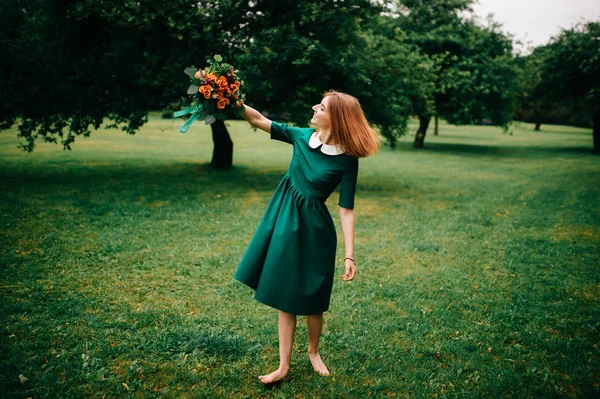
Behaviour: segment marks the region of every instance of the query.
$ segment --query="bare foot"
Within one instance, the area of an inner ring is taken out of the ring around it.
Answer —
[[[325,366],[318,353],[314,354],[309,353],[309,357],[314,370],[318,373],[323,376],[328,376],[331,374],[330,373],[327,367]]]
[[[285,370],[280,367],[280,368],[275,371],[274,372],[267,375],[260,376],[258,377],[260,381],[264,384],[272,384],[278,381],[280,381],[284,379],[287,375],[289,370]]]

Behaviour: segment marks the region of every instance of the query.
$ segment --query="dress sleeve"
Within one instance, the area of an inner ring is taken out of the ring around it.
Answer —
[[[306,133],[312,129],[292,127],[285,124],[276,122],[272,122],[271,127],[271,139],[276,140],[282,141],[290,144],[294,143],[298,137]]]
[[[342,178],[340,194],[338,204],[341,207],[350,209],[354,209],[354,202],[358,171],[358,159],[353,158],[350,163],[348,167],[344,172]]]

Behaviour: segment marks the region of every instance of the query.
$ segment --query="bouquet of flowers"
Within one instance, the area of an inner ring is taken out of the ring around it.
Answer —
[[[186,94],[193,95],[191,106],[186,109],[174,113],[174,117],[190,115],[186,123],[178,130],[184,134],[193,122],[202,117],[207,125],[213,123],[218,119],[225,120],[236,116],[241,112],[245,99],[245,94],[242,89],[244,83],[239,79],[237,70],[229,64],[225,63],[220,55],[215,55],[213,60],[208,60],[208,66],[203,69],[199,69],[192,65],[183,71],[191,78],[191,84]]]

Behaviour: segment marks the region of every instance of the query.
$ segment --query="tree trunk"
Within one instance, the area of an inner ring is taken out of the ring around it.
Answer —
[[[397,140],[395,136],[393,135],[392,135],[388,137],[388,139],[390,146],[391,149],[394,150],[396,149]]]
[[[596,153],[600,153],[600,109],[596,110],[593,116],[593,134],[594,152]]]
[[[419,127],[416,134],[414,143],[413,144],[413,148],[418,149],[423,148],[424,144],[424,139],[431,119],[431,115],[419,115]]]
[[[217,169],[226,169],[232,167],[233,149],[233,143],[223,120],[218,120],[211,124],[212,136],[214,145],[213,154],[211,162],[211,167]]]
[[[542,122],[542,118],[543,112],[539,109],[534,109],[535,126],[534,131],[540,131],[540,129]]]
[[[437,136],[438,136],[439,130],[439,116],[437,115],[435,115],[434,120],[434,135]]]

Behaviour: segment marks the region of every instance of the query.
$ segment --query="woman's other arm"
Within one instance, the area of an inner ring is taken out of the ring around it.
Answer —
[[[266,132],[270,133],[271,129],[271,125],[272,121],[264,116],[259,112],[253,108],[247,105],[244,105],[244,112],[240,115],[253,126]]]
[[[342,207],[340,207],[340,218],[343,232],[345,251],[345,258],[353,258],[354,241],[355,219],[354,210]],[[342,277],[343,280],[348,281],[354,279],[357,271],[355,263],[349,259],[344,260],[345,266],[345,273]]]

